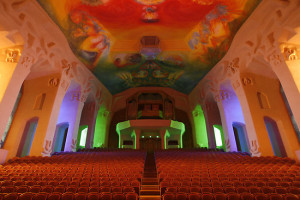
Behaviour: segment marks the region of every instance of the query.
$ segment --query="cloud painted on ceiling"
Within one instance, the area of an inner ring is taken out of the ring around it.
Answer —
[[[37,0],[64,33],[74,54],[84,63],[113,94],[121,92],[129,88],[144,86],[154,86],[169,87],[184,93],[188,94],[214,65],[224,56],[228,49],[234,36],[242,24],[256,7],[261,0],[59,0]],[[145,39],[144,43],[140,40],[145,36],[151,36]]]

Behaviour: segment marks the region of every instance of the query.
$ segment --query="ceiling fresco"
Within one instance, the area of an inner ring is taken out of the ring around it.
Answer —
[[[129,88],[144,86],[154,86],[169,87],[184,93],[188,95],[201,79],[226,53],[236,32],[261,0],[58,0],[37,0],[53,20],[60,28],[65,35],[73,52],[98,78],[114,95]]]

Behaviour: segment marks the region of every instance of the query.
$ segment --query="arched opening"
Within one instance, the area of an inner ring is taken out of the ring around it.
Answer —
[[[106,144],[107,137],[106,134],[108,132],[107,129],[108,120],[109,112],[106,108],[105,105],[102,105],[99,110],[97,115],[95,127],[94,141],[93,146],[96,147],[104,147]]]
[[[214,135],[215,136],[216,148],[220,149],[224,149],[222,150],[226,151],[225,140],[224,138],[223,129],[221,125],[213,125]]]
[[[188,148],[193,148],[193,137],[191,124],[188,116],[186,112],[182,110],[180,110],[175,108],[175,121],[181,122],[183,123],[185,127],[185,131],[183,135],[182,134],[182,139],[181,144],[178,145],[182,147],[180,148],[185,148],[190,149]]]
[[[78,141],[77,144],[77,149],[80,149],[85,148],[86,144],[86,142],[88,131],[88,127],[87,125],[83,125],[79,127],[79,130],[77,140]]]
[[[251,118],[254,130],[249,134],[253,134],[252,139],[257,138],[261,155],[266,156],[270,156],[274,155],[279,156],[288,156],[295,159],[294,151],[298,150],[298,144],[297,135],[293,126],[292,121],[284,101],[284,92],[281,88],[281,83],[278,77],[278,71],[276,71],[275,67],[266,61],[263,56],[257,55],[249,64],[248,68],[242,70],[240,74],[243,90],[244,93],[247,100],[248,119],[250,119],[249,113],[251,113]],[[273,120],[267,120],[266,116]],[[280,124],[275,122],[280,121]]]
[[[65,147],[66,140],[68,131],[69,125],[68,123],[64,123],[57,125],[56,128],[53,145],[53,152],[57,152],[64,151]]]
[[[217,104],[215,101],[215,100],[211,94],[208,95],[205,102],[205,107],[206,107],[204,115],[205,115],[207,132],[208,144],[209,148],[215,148],[217,147],[215,135],[215,129],[216,131],[219,130],[223,135],[222,120],[221,122],[220,112]],[[226,144],[223,141],[222,146]]]
[[[122,109],[120,110],[115,112],[112,117],[110,124],[108,140],[108,148],[110,148],[115,149],[119,147],[119,136],[116,130],[117,124],[120,122],[126,121],[126,109]]]
[[[249,148],[248,141],[246,135],[246,129],[244,124],[238,123],[233,123],[232,125],[234,132],[235,139],[237,147],[237,150],[242,152],[246,152],[251,153],[249,152]]]
[[[200,105],[197,105],[194,110],[193,113],[194,122],[194,126],[196,145],[199,147],[204,147],[208,148],[208,140],[207,135],[206,124],[204,114],[202,109]]]
[[[81,88],[79,84],[74,81],[72,81],[65,95],[61,104],[55,132],[53,140],[53,152],[68,151],[72,150],[71,149],[72,142],[73,136],[73,132],[76,122],[77,114],[79,106],[80,94],[80,92]]]
[[[20,144],[18,149],[17,156],[22,157],[27,156],[29,155],[32,143],[34,137],[38,122],[38,118],[34,118],[28,121],[27,121],[22,137]]]
[[[286,157],[287,155],[286,151],[283,144],[277,124],[274,120],[268,117],[264,117],[264,120],[267,131],[270,139],[273,151],[275,156],[282,157]]]
[[[94,143],[95,131],[96,123],[98,112],[95,99],[93,95],[90,93],[87,98],[85,102],[83,107],[79,125],[80,129],[79,131],[78,134],[80,134],[80,140],[76,140],[79,141],[76,143],[80,143],[81,140],[82,147],[84,143],[85,148],[92,148],[94,147]],[[83,126],[87,126],[89,128],[85,129],[81,129]],[[83,142],[83,138],[85,138],[85,142]],[[85,135],[85,130],[86,132],[86,138]]]
[[[230,144],[230,151],[242,151],[247,152],[249,151],[248,146],[248,136],[246,130],[244,116],[241,106],[239,98],[238,98],[236,93],[232,86],[231,82],[229,80],[223,82],[220,87],[221,90],[223,95],[222,103],[224,114],[226,126],[224,131],[227,137],[225,137],[228,143],[228,148]]]

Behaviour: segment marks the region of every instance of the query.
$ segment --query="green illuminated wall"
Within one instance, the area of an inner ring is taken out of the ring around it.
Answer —
[[[85,148],[85,146],[79,146],[80,143],[81,133],[83,129],[88,128],[88,125],[83,125],[79,127],[77,139],[77,149],[80,148]]]
[[[194,122],[195,128],[196,142],[199,147],[207,147],[208,149],[208,142],[206,126],[205,118],[203,112],[203,111],[200,105],[197,105],[194,110],[193,113]]]
[[[223,131],[223,129],[221,125],[213,125],[213,127],[219,130],[221,134],[222,144],[223,145],[219,146],[216,145],[217,148],[222,149],[225,151],[226,151],[225,141]]]
[[[93,147],[102,147],[106,144],[105,143],[107,128],[108,112],[107,109],[104,107],[106,106],[101,106],[98,112],[97,118],[96,120],[95,129],[94,138]]]

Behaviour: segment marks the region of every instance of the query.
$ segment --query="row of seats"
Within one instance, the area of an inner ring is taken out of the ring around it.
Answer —
[[[204,194],[194,193],[186,194],[188,193],[165,193],[163,196],[163,200],[299,200],[299,196],[292,194],[287,194],[283,195],[279,194],[270,194],[256,193],[258,194],[244,193],[240,194],[234,193],[227,193],[229,194],[223,193],[219,193],[215,194],[209,193]]]
[[[57,192],[62,193],[66,192],[70,192],[77,193],[75,192],[81,193],[98,192],[102,192],[123,193],[137,192],[137,194],[139,190],[139,187],[90,187],[86,187],[68,186],[70,187],[58,186],[55,187],[51,186],[41,186],[37,185],[31,186],[29,187],[25,185],[26,186],[4,186],[0,188],[0,193],[14,193],[12,192],[21,193],[30,192],[35,193],[44,192],[48,193]]]
[[[16,180],[16,181],[9,180],[5,180],[0,182],[0,186],[18,186],[25,185],[29,186],[38,185],[43,186],[47,185],[54,186],[65,186],[63,187],[70,186],[78,186],[87,187],[92,186],[96,187],[103,186],[116,186],[114,187],[121,186],[129,186],[138,187],[140,182],[136,179],[131,181],[125,181],[111,180],[101,181],[93,179],[93,181],[87,180],[83,179],[85,180],[60,181],[49,180],[47,181],[25,181],[21,180],[21,181]]]
[[[238,196],[243,193],[248,193],[253,195],[260,194],[279,196],[293,195],[300,196],[300,166],[295,163],[295,161],[288,158],[268,157],[252,158],[246,154],[234,152],[229,153],[219,152],[184,151],[179,150],[173,151],[165,151],[155,152],[158,174],[162,194],[177,193],[183,193],[187,195],[196,193],[200,195],[209,194],[215,195],[220,194],[235,194]]]
[[[48,199],[54,200],[59,199],[114,199],[123,200],[130,199],[134,200],[138,199],[138,195],[145,162],[146,153],[142,151],[115,151],[111,152],[105,151],[103,152],[94,152],[64,153],[53,155],[50,157],[33,157],[15,158],[9,161],[0,167],[0,196],[6,199],[33,199],[42,194]]]
[[[33,193],[28,192],[20,194],[16,193],[0,194],[0,200],[138,200],[138,195],[135,193],[126,193],[128,194],[117,193],[113,194],[109,193],[73,193],[69,192],[63,193],[55,193],[57,192],[51,193],[43,193],[45,192],[37,193]]]
[[[278,187],[274,188],[270,187],[255,187],[257,186],[249,187],[236,187],[238,188],[232,187],[224,187],[226,188],[218,187],[199,187],[195,186],[191,187],[176,187],[172,186],[170,187],[160,187],[162,188],[166,188],[166,192],[177,193],[177,192],[190,193],[204,193],[202,194],[209,193],[240,193],[238,194],[245,193],[250,193],[254,194],[259,193],[271,194],[272,193],[283,194],[292,193],[290,194],[300,195],[300,187],[291,187],[287,188],[283,187]],[[161,192],[164,193],[164,192],[165,191]]]

